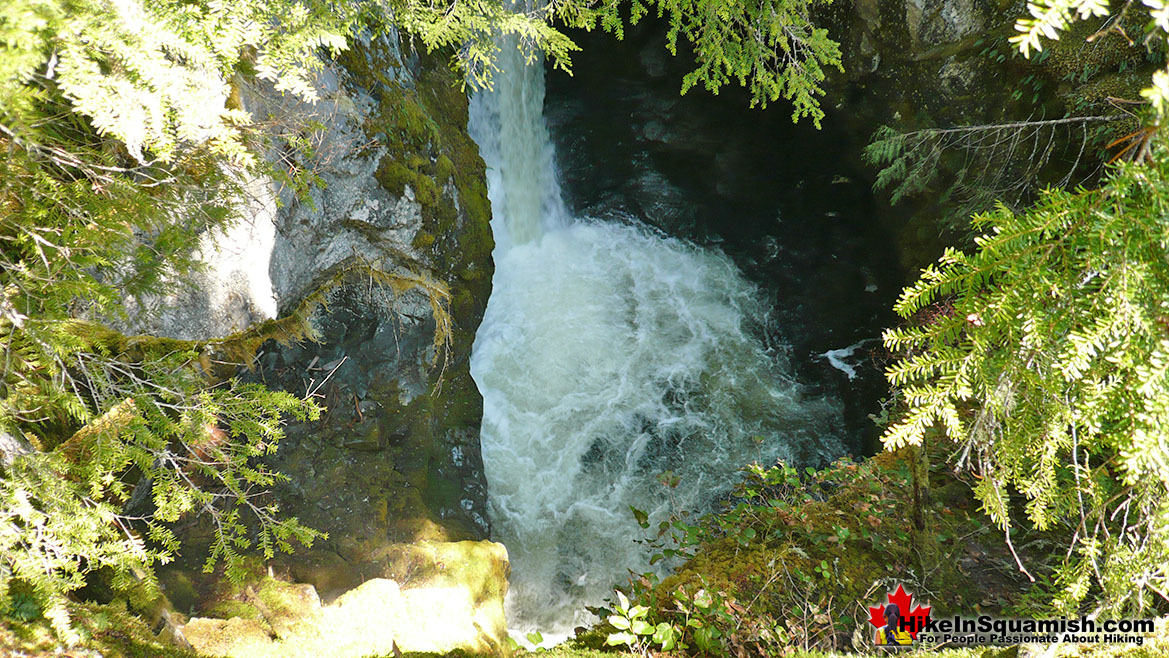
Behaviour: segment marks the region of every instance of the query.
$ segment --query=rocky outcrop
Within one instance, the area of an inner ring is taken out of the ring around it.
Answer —
[[[417,609],[466,627],[456,633],[435,633],[437,645],[415,644],[420,650],[487,649],[503,635],[502,597],[506,587],[506,553],[484,540],[489,532],[478,436],[483,402],[469,374],[469,353],[490,292],[492,239],[483,161],[467,132],[467,99],[441,55],[431,59],[403,51],[393,34],[361,40],[318,76],[319,101],[311,104],[280,95],[258,83],[237,80],[235,100],[257,119],[275,123],[269,155],[279,174],[247,184],[250,221],[203,247],[208,269],[166,301],[176,306],[147,330],[187,338],[221,337],[265,318],[292,318],[316,340],[290,345],[265,342],[246,377],[316,400],[324,410],[319,421],[291,424],[270,466],[289,478],[274,491],[282,511],[329,535],[309,548],[278,557],[265,567],[327,599],[342,596],[333,605],[313,608],[323,636],[340,642],[345,631],[357,636],[394,638],[405,649],[401,633],[426,631]],[[454,591],[467,584],[450,582],[442,600],[453,607],[443,615],[396,565],[403,545],[422,540],[441,548],[429,568],[489,570],[490,591]],[[193,574],[192,564],[161,576],[178,609],[205,615],[220,584]],[[251,638],[280,655],[288,655],[278,623],[269,620],[263,639],[251,632],[254,622],[221,608],[219,621],[193,624],[227,638]],[[370,615],[345,616],[365,606],[385,614],[385,630],[352,628]],[[499,607],[488,624],[478,611],[487,604]],[[199,547],[200,530],[188,532],[187,543]],[[302,640],[299,621],[289,633]]]
[[[242,331],[259,322],[275,318],[277,314],[277,294],[271,282],[272,257],[278,218],[278,186],[271,178],[235,173],[234,182],[237,187],[240,220],[224,231],[203,235],[195,259],[202,265],[200,269],[168,282],[169,292],[164,295],[126,299],[126,308],[130,322],[115,318],[109,319],[110,324],[129,333],[141,333],[187,340],[204,340],[223,337]]]
[[[831,105],[847,106],[863,115],[891,122],[895,115],[923,120],[922,112],[947,120],[974,118],[1003,110],[1002,104],[981,103],[972,95],[986,92],[1007,95],[1000,84],[988,84],[1000,74],[998,56],[984,51],[1002,36],[1004,48],[1015,15],[991,0],[856,0],[825,19],[832,33],[843,45],[845,73],[831,77],[828,101]]]
[[[398,573],[395,579],[373,577],[324,606],[314,586],[287,583],[269,578],[220,602],[220,609],[232,612],[230,618],[194,618],[182,628],[183,635],[202,655],[256,658],[313,658],[324,655],[346,658],[414,652],[448,653],[456,649],[482,654],[507,654],[507,632],[503,603],[507,587],[507,557],[503,545],[486,542],[424,543],[389,548],[384,556]]]
[[[271,348],[259,357],[259,376],[288,390],[314,395],[326,409],[320,422],[292,426],[273,465],[291,479],[280,492],[286,508],[308,525],[329,532],[330,540],[287,560],[293,576],[324,589],[352,586],[373,575],[368,559],[389,543],[426,539],[450,540],[486,538],[488,530],[478,436],[482,401],[468,371],[469,352],[490,291],[492,241],[482,159],[466,132],[466,98],[443,62],[406,58],[391,39],[360,42],[343,58],[331,107],[335,112],[311,164],[324,184],[309,188],[301,198],[284,197],[273,253],[272,278],[283,315],[325,289],[324,305],[311,316],[320,342]]]
[[[1115,16],[1121,29],[1101,31],[1104,17],[1077,22],[1055,40],[1044,40],[1044,49],[1026,60],[1009,40],[1016,32],[1014,22],[1027,14],[1023,4],[983,0],[858,0],[834,6],[824,18],[845,54],[845,74],[831,77],[827,95],[839,122],[863,144],[883,125],[905,134],[916,130],[1058,119],[1062,117],[1121,114],[1109,97],[1135,99],[1150,72],[1144,49],[1121,35],[1141,30],[1137,12]],[[877,219],[895,239],[901,264],[911,277],[939,255],[944,245],[962,243],[968,236],[970,214],[989,210],[996,200],[1018,208],[1031,204],[1038,190],[1049,184],[1091,184],[1101,162],[1095,155],[1113,138],[1127,132],[1117,123],[1113,137],[1093,136],[1079,124],[1042,133],[1017,132],[947,147],[931,164],[931,177],[921,190],[891,207],[884,192]],[[1009,150],[1016,136],[1025,147]],[[982,179],[979,172],[990,170],[999,173]]]

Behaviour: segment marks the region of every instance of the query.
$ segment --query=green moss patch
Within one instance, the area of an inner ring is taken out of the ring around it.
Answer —
[[[73,641],[66,642],[55,636],[45,619],[24,623],[0,617],[0,656],[21,656],[27,658],[44,658],[65,656],[98,655],[108,658],[200,658],[196,652],[178,646],[154,633],[140,617],[129,612],[123,604],[95,605],[97,604],[72,604],[70,611],[78,637]]]
[[[652,608],[651,622],[686,623],[700,604],[716,612],[702,613],[699,618],[726,631],[730,650],[752,652],[778,642],[821,649],[864,648],[870,640],[856,630],[866,628],[868,604],[877,604],[899,584],[934,606],[934,612],[942,615],[1002,609],[1008,598],[1017,598],[1019,581],[998,536],[983,524],[968,486],[931,488],[929,480],[951,483],[953,477],[941,469],[932,472],[914,450],[881,454],[860,463],[844,461],[822,471],[804,474],[792,470],[752,470],[724,511],[694,522],[679,518],[666,532],[689,537],[680,547],[692,552],[689,560],[659,584],[644,576],[633,584],[638,602]],[[914,506],[915,488],[922,504]]]

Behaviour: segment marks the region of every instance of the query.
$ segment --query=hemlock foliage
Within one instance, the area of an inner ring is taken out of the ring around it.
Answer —
[[[1117,613],[1148,609],[1152,595],[1169,593],[1169,466],[1166,429],[1169,425],[1169,238],[1169,162],[1162,150],[1150,165],[1124,164],[1113,170],[1099,191],[1047,190],[1034,208],[1017,214],[1004,207],[974,219],[982,234],[973,253],[948,249],[938,265],[925,269],[919,281],[904,291],[895,308],[902,317],[924,319],[921,323],[885,332],[886,346],[905,355],[887,373],[908,404],[906,415],[887,430],[883,440],[891,448],[920,443],[935,424],[958,445],[957,462],[980,477],[975,492],[989,516],[1006,532],[1013,528],[1011,494],[1023,494],[1027,520],[1038,529],[1064,529],[1073,538],[1067,556],[1059,556],[1057,605],[1070,611],[1088,602]]]
[[[940,201],[954,207],[942,221],[966,224],[970,216],[994,207],[997,201],[1019,209],[1043,187],[1041,180],[1053,160],[1059,161],[1063,176],[1054,185],[1065,188],[1075,180],[1095,179],[1102,167],[1090,145],[1102,126],[1125,119],[1125,115],[1119,113],[1111,116],[1086,116],[1049,120],[1009,122],[948,128],[926,128],[901,134],[886,125],[878,128],[861,155],[869,164],[881,167],[873,186],[875,190],[888,189],[891,204],[925,193],[934,186],[943,189],[937,195]],[[958,163],[953,182],[946,186],[937,184],[947,158]],[[1067,161],[1063,147],[1070,143],[1074,157]],[[1079,171],[1081,163],[1088,164],[1086,174]]]
[[[1169,157],[1163,127],[1166,71],[1160,70],[1143,94],[1152,107],[1151,125],[1130,136],[1132,159],[1109,169],[1098,189],[1047,189],[1032,209],[1016,212],[1004,206],[973,219],[981,234],[970,253],[950,249],[901,295],[895,309],[910,325],[885,332],[885,344],[901,355],[886,373],[908,405],[902,417],[882,437],[888,448],[921,443],[936,428],[957,444],[956,463],[980,478],[974,490],[985,511],[1010,538],[1021,511],[1030,526],[1066,537],[1066,548],[1051,557],[1053,604],[1067,612],[1088,608],[1113,614],[1142,612],[1169,602],[1169,259]],[[1014,41],[1025,55],[1041,48],[1040,36],[1054,37],[1073,20],[1108,14],[1106,4],[1070,0],[1044,0],[1028,3],[1031,17],[1019,20]],[[1169,34],[1168,12],[1157,0],[1145,0],[1152,16],[1145,42],[1164,41]]]
[[[0,613],[27,609],[30,597],[64,636],[72,631],[64,599],[101,568],[124,590],[152,584],[151,566],[170,559],[179,548],[170,524],[198,513],[210,519],[216,534],[206,566],[224,561],[230,574],[253,543],[268,555],[319,536],[263,501],[261,492],[280,477],[256,461],[278,447],[283,417],[314,418],[318,410],[308,400],[234,380],[212,362],[232,352],[230,341],[198,342],[124,336],[93,321],[120,317],[126,297],[156,294],[169,279],[197,267],[193,253],[201,237],[238,221],[238,181],[264,169],[253,149],[259,130],[233,97],[236,76],[253,75],[310,102],[319,55],[344,48],[351,35],[393,26],[429,49],[446,49],[471,86],[490,85],[500,34],[519,36],[519,47],[566,70],[576,46],[556,25],[615,33],[653,13],[668,22],[667,49],[691,51],[696,63],[681,88],[744,85],[756,105],[785,98],[794,104],[793,119],[824,117],[818,100],[827,67],[841,67],[839,46],[808,19],[815,0],[630,0],[569,0],[512,11],[499,2],[259,0],[0,0],[0,331]],[[884,437],[891,448],[920,442],[937,427],[958,444],[958,461],[981,477],[976,493],[988,514],[1007,534],[1017,525],[1011,495],[1021,494],[1028,522],[1041,529],[1062,529],[1071,539],[1057,566],[1058,606],[1071,610],[1088,604],[1113,612],[1143,610],[1169,593],[1169,392],[1169,154],[1154,130],[1140,160],[1111,169],[1099,190],[1047,190],[1033,209],[1018,213],[1003,207],[974,219],[984,233],[971,254],[950,250],[898,301],[897,312],[914,323],[885,333],[886,344],[903,354],[888,374],[908,403],[908,412]],[[1107,13],[1096,1],[1044,0],[1032,2],[1015,41],[1026,54],[1077,18]],[[1169,71],[1159,71],[1146,93],[1159,121],[1169,103]],[[1147,38],[1164,40],[1169,31],[1169,8],[1148,0],[1152,21]]]
[[[752,106],[766,106],[782,97],[793,104],[793,122],[808,116],[818,128],[824,115],[819,103],[827,68],[842,70],[840,46],[810,20],[813,7],[830,4],[831,0],[761,0],[753,3],[736,0],[568,0],[545,3],[528,3],[522,12],[499,3],[436,3],[429,0],[411,0],[391,4],[396,25],[419,37],[428,49],[456,48],[453,64],[472,85],[489,85],[499,44],[495,34],[515,35],[531,62],[541,53],[549,57],[555,67],[570,72],[570,55],[579,48],[551,23],[557,22],[569,28],[591,30],[600,28],[622,39],[626,23],[635,25],[652,13],[668,22],[666,49],[677,56],[680,46],[694,57],[696,67],[682,79],[682,94],[699,85],[716,94],[728,84],[737,83],[749,91]]]
[[[172,559],[179,546],[170,525],[190,514],[205,514],[215,528],[208,568],[223,560],[232,574],[239,567],[240,552],[256,544],[265,555],[318,537],[258,496],[279,477],[254,461],[277,448],[283,417],[314,418],[318,409],[306,400],[220,376],[211,362],[228,353],[221,346],[145,337],[128,338],[86,319],[119,320],[127,297],[161,293],[164,284],[196,267],[193,253],[201,236],[237,220],[237,175],[225,173],[224,163],[253,164],[241,127],[248,117],[227,104],[230,77],[247,54],[259,75],[304,95],[310,70],[301,63],[319,44],[340,45],[333,21],[314,21],[295,3],[157,3],[45,0],[0,4],[0,140],[6,153],[0,164],[0,458],[0,612],[32,599],[64,637],[73,633],[64,598],[100,569],[117,589],[151,592],[152,565]]]
[[[714,93],[735,80],[750,92],[751,104],[764,106],[782,97],[793,103],[792,121],[809,116],[818,129],[824,115],[817,98],[824,93],[821,85],[830,66],[842,71],[839,45],[829,38],[826,29],[816,27],[809,18],[811,9],[820,4],[829,4],[831,0],[763,0],[759,2],[740,2],[736,0],[657,0],[651,3],[634,0],[631,5],[631,20],[635,23],[652,9],[668,20],[667,46],[671,53],[677,55],[680,36],[692,49],[698,66],[683,78],[682,93],[700,84]]]

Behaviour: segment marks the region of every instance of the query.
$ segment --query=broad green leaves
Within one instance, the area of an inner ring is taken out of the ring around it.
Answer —
[[[631,606],[625,594],[617,590],[618,603],[616,612],[605,619],[616,631],[607,635],[605,646],[624,646],[643,655],[647,655],[651,646],[656,647],[662,651],[670,651],[683,646],[679,640],[684,631],[667,622],[660,622],[655,625],[646,620],[651,611],[649,607],[642,605]]]
[[[618,631],[608,635],[605,644],[609,646],[616,646],[625,645],[644,654],[645,644],[652,637],[662,637],[662,641],[654,640],[663,646],[665,642],[665,630],[658,634],[658,629],[647,622],[645,618],[649,611],[648,607],[640,605],[632,606],[624,593],[616,591],[619,600],[616,612],[608,616],[606,621]]]

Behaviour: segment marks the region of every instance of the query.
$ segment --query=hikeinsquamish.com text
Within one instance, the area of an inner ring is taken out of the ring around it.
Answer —
[[[926,619],[917,637],[919,643],[927,645],[955,644],[962,645],[1009,645],[1027,643],[1125,644],[1144,645],[1145,634],[1154,632],[1154,619],[1111,619],[1099,621],[1085,617],[1075,618],[1062,617],[1045,619],[996,618],[986,614],[975,617],[955,617],[944,619]]]

